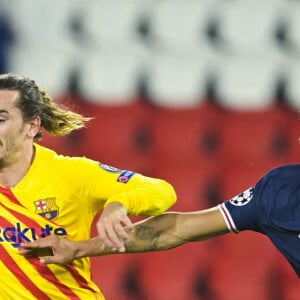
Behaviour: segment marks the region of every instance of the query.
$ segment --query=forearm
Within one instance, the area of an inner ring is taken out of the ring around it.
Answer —
[[[125,244],[125,253],[133,253],[164,250],[176,247],[188,242],[204,240],[209,238],[229,232],[221,213],[218,208],[213,208],[207,210],[195,212],[185,213],[168,212],[155,217],[151,217],[139,222],[135,223],[132,230],[127,228],[129,239]],[[24,249],[19,254],[31,256],[39,256],[47,255],[40,260],[44,263],[51,263],[66,264],[77,258],[86,257],[101,256],[111,254],[124,253],[105,249],[103,241],[98,237],[82,241],[73,241],[66,238],[52,235],[23,245]],[[40,255],[39,251],[44,249],[51,249],[52,255],[46,254]]]
[[[154,251],[164,250],[176,247],[188,242],[205,240],[228,232],[225,222],[217,207],[211,209],[195,212],[184,213],[174,212],[168,212],[158,216],[152,217],[135,224],[134,230],[130,235],[130,241],[125,244],[127,254],[128,253]]]
[[[144,252],[153,251],[157,251],[169,249],[180,245],[185,242],[183,238],[176,234],[176,226],[178,217],[178,213],[166,213],[162,215],[149,218],[134,225],[134,230],[129,233],[130,239],[129,241],[125,243],[126,251],[127,253]]]
[[[83,257],[89,257],[100,256],[109,254],[114,253],[113,251],[109,250],[102,250],[103,243],[99,237],[95,237],[88,240],[79,241],[73,242],[75,241],[71,241],[74,243],[74,247],[76,250],[74,251],[75,255],[74,259],[80,258]]]
[[[222,234],[227,232],[226,226],[221,219],[216,218],[214,215],[218,216],[219,212],[215,209],[192,213],[176,213],[170,212],[157,216],[148,218],[140,222],[134,224],[133,231],[128,231],[129,241],[125,242],[126,253],[132,253],[164,250],[176,247],[187,242],[204,240],[214,236]],[[81,248],[79,252],[81,256],[95,256],[111,254],[116,252],[108,251],[103,251],[100,239],[99,238],[95,238],[89,241],[85,241],[79,245]]]
[[[133,253],[164,250],[176,247],[188,242],[195,241],[205,240],[218,235],[221,235],[228,232],[225,222],[221,214],[217,208],[210,209],[196,212],[184,213],[168,212],[158,216],[148,218],[135,224],[132,231],[128,231],[129,241],[125,242],[126,253]],[[110,254],[116,252],[105,250],[101,250],[102,248],[101,240],[98,238],[94,238],[90,240],[77,243],[76,247],[79,247],[77,253],[78,257],[89,256],[98,256]]]
[[[128,231],[129,241],[125,242],[126,253],[133,253],[164,250],[177,246],[184,242],[183,239],[176,237],[174,230],[173,230],[176,224],[177,214],[175,213],[167,213],[162,215],[148,218],[134,224],[133,230]],[[72,241],[76,258],[92,256],[102,256],[110,254],[116,254],[120,252],[112,251],[107,249],[103,250],[103,244],[99,236],[91,239],[77,242]]]

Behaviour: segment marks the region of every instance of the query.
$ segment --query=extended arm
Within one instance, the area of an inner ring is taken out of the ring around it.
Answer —
[[[184,213],[174,212],[170,212],[154,217],[149,218],[134,225],[134,231],[130,235],[130,241],[125,244],[127,253],[138,252],[155,251],[164,250],[176,247],[188,242],[204,240],[228,232],[226,224],[218,208],[213,208],[201,211]]]
[[[204,240],[215,236],[224,234],[228,232],[226,224],[218,208],[213,208],[206,210],[186,213],[174,212],[170,212],[157,216],[148,218],[135,224],[133,230],[128,232],[131,241],[125,242],[126,253],[133,253],[165,250],[176,247],[188,242]],[[40,249],[51,248],[53,252],[53,256],[46,256],[41,258],[41,263],[56,263],[63,264],[68,263],[75,259],[83,257],[100,256],[120,252],[114,252],[110,250],[103,250],[101,240],[97,237],[89,240],[81,241],[73,241],[56,236],[51,236],[29,243],[23,244],[24,250],[19,252],[24,255],[34,255],[39,256],[38,252]]]

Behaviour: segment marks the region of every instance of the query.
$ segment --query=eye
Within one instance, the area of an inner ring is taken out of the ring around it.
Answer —
[[[5,122],[7,120],[5,119],[0,119],[0,122]]]

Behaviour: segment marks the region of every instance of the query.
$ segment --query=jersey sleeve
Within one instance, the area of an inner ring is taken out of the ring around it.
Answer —
[[[80,193],[86,198],[87,195],[92,206],[97,210],[107,205],[112,202],[121,202],[126,208],[129,215],[157,215],[165,211],[173,205],[177,199],[176,194],[172,186],[164,180],[150,177],[128,170],[122,170],[93,160],[80,158],[76,160],[76,171],[73,171],[73,176],[77,177],[81,187]]]
[[[105,206],[112,202],[121,202],[126,207],[129,214],[134,215],[140,215],[151,216],[160,214],[168,209],[176,202],[177,198],[176,194],[172,186],[167,181],[142,175],[133,171],[125,170],[119,170],[113,174],[109,171],[107,171],[107,165],[100,164],[101,169],[104,170],[103,175],[106,179],[107,185],[107,197],[104,206]],[[96,188],[100,188],[97,185]]]
[[[229,231],[236,233],[240,231],[246,230],[261,231],[261,225],[268,214],[268,210],[270,209],[270,205],[274,198],[274,192],[272,187],[271,178],[273,177],[273,173],[269,172],[253,186],[247,189],[239,194],[219,205],[219,208],[228,227]]]
[[[258,196],[256,192],[255,187],[251,187],[238,195],[226,201],[218,206],[226,223],[227,227],[229,231],[237,233],[240,231],[249,229],[250,230],[255,230],[257,226],[257,220],[258,200]]]
[[[238,232],[244,230],[251,230],[265,233],[266,228],[275,228],[294,230],[300,227],[300,221],[298,216],[299,206],[299,193],[298,191],[300,171],[299,165],[289,165],[276,168],[270,171],[252,187],[238,195],[222,203],[219,207],[229,230],[233,232]]]

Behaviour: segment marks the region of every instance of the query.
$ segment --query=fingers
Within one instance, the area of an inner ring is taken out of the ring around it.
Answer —
[[[123,204],[118,202],[110,202],[104,209],[96,225],[97,227],[98,233],[103,245],[101,250],[107,249],[113,251],[125,252],[125,242],[129,240],[128,230],[133,230],[133,225],[131,221],[127,215],[127,211]]]
[[[32,248],[25,245],[23,248],[19,248],[19,254],[20,254],[27,257],[27,258],[32,257],[37,257],[52,256],[53,254],[53,250],[51,247],[39,248]]]
[[[40,263],[44,265],[51,264],[63,264],[56,260],[53,256],[45,256],[40,258]]]
[[[34,241],[23,243],[22,242],[21,246],[24,250],[46,248],[51,248],[58,244],[58,237],[55,235],[50,235],[48,236]]]
[[[125,229],[125,228],[129,228],[129,229],[133,228],[133,226],[129,218],[126,215],[126,217],[121,220],[123,221],[118,221],[110,222],[107,217],[103,217],[97,224],[97,228],[99,236],[101,239],[103,243],[102,250],[106,248],[111,249],[109,250],[123,252],[125,251],[125,247],[124,243],[129,240],[129,238],[128,234]]]
[[[26,243],[22,243],[20,246],[22,247],[18,250],[23,253],[23,252],[37,250],[43,248],[49,248],[53,247],[47,242],[48,243],[42,243],[38,242],[41,240],[39,240],[35,241]]]
[[[120,239],[117,233],[117,231],[116,227],[114,228],[110,227],[106,228],[106,232],[107,234],[108,240],[105,244],[112,245],[111,248],[114,251],[119,250],[117,251],[122,251],[124,246],[123,243],[122,239]]]
[[[24,256],[29,257],[40,257],[53,255],[53,248],[57,243],[57,237],[55,236],[49,236],[44,238],[37,240],[31,242],[21,243],[21,248],[19,248],[19,253]]]
[[[122,228],[120,224],[118,223],[113,224],[110,222],[108,220],[105,216],[97,226],[99,235],[103,243],[103,245],[102,249],[108,248],[113,251],[117,250],[122,251],[124,247],[122,237],[121,239],[122,233]],[[121,235],[119,238],[119,234]]]
[[[107,233],[107,231],[106,227],[108,227],[108,223],[106,226],[105,224],[107,223],[107,219],[108,218],[104,217],[98,221],[96,225],[99,237],[100,237],[103,244],[102,249],[103,251],[105,248],[109,248],[114,251],[115,251],[113,243],[111,242]]]
[[[33,257],[39,257],[41,264],[54,264],[65,265],[71,263],[76,257],[77,249],[76,247],[77,243],[66,238],[67,237],[62,237],[55,235],[51,235],[32,242],[21,244],[22,248],[20,248],[19,253],[24,256],[28,258]]]
[[[132,222],[131,221],[127,215],[123,220],[122,222],[123,222],[127,230],[132,231],[134,227]],[[126,232],[125,229],[124,228],[124,232]],[[127,233],[126,233],[127,237],[128,239],[128,237]]]

